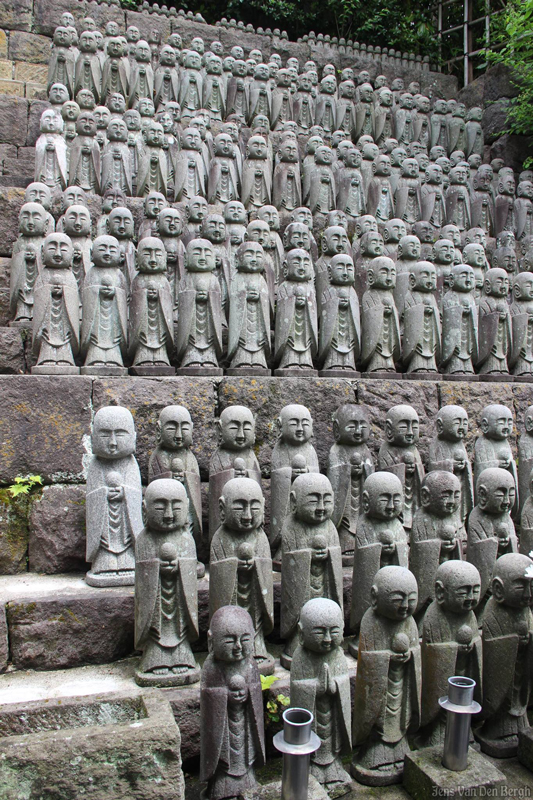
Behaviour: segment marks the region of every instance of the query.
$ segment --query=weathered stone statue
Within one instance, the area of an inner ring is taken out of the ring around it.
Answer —
[[[531,471],[533,467],[533,406],[529,406],[524,413],[524,426],[518,441],[518,474],[519,496],[519,506],[521,510],[530,494],[530,481]],[[529,555],[529,550],[521,549],[521,551]],[[533,544],[530,549],[533,549]]]
[[[35,281],[34,287],[33,340],[33,352],[36,357],[36,365],[32,367],[32,374],[62,375],[79,374],[79,369],[74,363],[74,357],[79,351],[79,294],[75,276],[72,271],[72,265],[74,253],[72,243],[65,233],[49,233],[42,244],[42,269]]]
[[[399,405],[391,408],[386,414],[386,439],[382,444],[379,451],[379,469],[389,471],[398,476],[402,482],[404,489],[403,525],[406,530],[411,530],[413,517],[420,506],[420,491],[424,476],[424,469],[417,446],[419,439],[419,418],[415,409],[408,405]]]
[[[74,96],[74,73],[76,58],[74,50],[72,46],[73,42],[69,29],[64,26],[60,25],[54,29],[52,43],[51,53],[48,68],[48,72],[47,87],[49,88],[53,85],[58,83],[64,85],[68,90],[70,97]]]
[[[469,109],[466,116],[466,124],[465,128],[466,134],[466,148],[465,153],[467,157],[475,153],[483,157],[484,138],[483,129],[481,124],[483,116],[483,112],[482,108],[476,106]]]
[[[361,337],[359,302],[354,286],[355,277],[353,261],[350,255],[338,254],[333,256],[326,268],[328,280],[319,297],[319,315],[321,319],[318,354],[318,361],[323,377],[357,377],[356,364],[359,358]]]
[[[308,601],[302,609],[298,625],[300,642],[294,654],[291,671],[290,690],[291,706],[310,710],[314,718],[314,729],[321,741],[321,747],[311,756],[311,774],[336,797],[349,792],[352,780],[342,766],[341,756],[351,753],[351,705],[348,666],[341,646],[343,637],[344,621],[341,609],[334,601],[323,598],[315,598]]]
[[[508,359],[509,366],[516,380],[527,381],[533,380],[533,272],[523,272],[514,277],[512,299],[510,306],[512,325],[512,349]]]
[[[410,538],[410,568],[417,580],[419,595],[417,610],[417,617],[421,621],[429,604],[434,598],[435,575],[440,564],[452,560],[462,560],[463,552],[462,543],[467,538],[460,512],[461,485],[458,478],[450,471],[436,470],[427,474],[420,488],[420,500],[421,506],[414,515]]]
[[[181,364],[179,374],[218,375],[222,374],[222,369],[218,366],[222,356],[222,298],[220,284],[215,274],[216,263],[213,245],[205,239],[192,239],[187,246],[185,264],[187,273],[179,286],[178,305],[177,352]]]
[[[148,237],[157,236],[158,230],[157,220],[159,214],[164,208],[168,207],[168,203],[164,195],[159,192],[151,191],[144,197],[143,208],[144,218],[139,228],[138,237],[139,243],[142,238]]]
[[[391,164],[389,156],[381,154],[374,161],[372,167],[373,177],[370,181],[367,192],[367,212],[375,216],[378,221],[383,223],[395,217],[395,208],[394,193],[389,179],[391,174]]]
[[[78,185],[85,191],[99,194],[101,190],[100,184],[101,172],[101,165],[100,148],[96,138],[96,121],[94,115],[87,111],[79,113],[76,123],[76,131],[77,135],[70,147],[69,172],[69,180],[72,185]]]
[[[511,316],[507,298],[509,291],[509,277],[506,271],[500,268],[492,268],[486,272],[482,296],[479,303],[479,351],[477,364],[479,373],[487,379],[501,379],[501,375],[509,375],[508,359],[511,355],[512,343],[512,327]]]
[[[360,171],[361,161],[361,153],[355,146],[349,145],[342,153],[336,173],[337,203],[337,208],[343,211],[351,218],[357,218],[366,213],[366,196],[364,188],[362,175]]]
[[[226,112],[226,88],[223,77],[222,59],[214,54],[206,64],[206,73],[204,81],[202,103],[203,107],[209,112],[209,116],[211,123],[221,123],[225,116]]]
[[[373,110],[373,131],[374,141],[381,147],[384,145],[385,141],[391,137],[393,132],[393,115],[392,111],[393,101],[393,97],[392,93],[388,87],[384,86],[377,92],[376,103]]]
[[[518,733],[529,729],[527,710],[531,693],[532,681],[530,668],[533,646],[533,619],[531,609],[533,601],[532,583],[533,573],[533,561],[525,555],[514,553],[502,555],[496,562],[491,585],[493,595],[488,601],[483,622],[483,712],[484,722],[474,733],[483,753],[498,758],[508,758],[516,755],[518,746]]]
[[[156,479],[147,487],[143,504],[146,525],[135,541],[135,648],[144,651],[134,677],[140,686],[177,686],[197,682],[200,677],[200,669],[191,650],[191,642],[198,638],[198,600],[196,570],[196,548],[188,526],[188,498],[184,487],[178,482],[171,479]]]
[[[207,782],[206,796],[211,800],[221,800],[250,795],[256,788],[254,765],[260,766],[265,763],[264,713],[259,672],[253,658],[254,648],[254,630],[252,618],[244,608],[226,606],[218,610],[212,617],[208,634],[209,653],[202,671],[200,698],[200,780]]]
[[[164,133],[162,125],[152,121],[145,130],[143,149],[139,159],[137,178],[137,196],[142,197],[156,191],[166,197],[168,188],[169,176],[167,161],[164,149]],[[178,177],[176,172],[175,181],[177,182]]]
[[[208,180],[207,198],[209,203],[214,204],[240,200],[240,182],[238,176],[233,142],[229,134],[219,133],[214,140],[214,156],[210,164]]]
[[[448,223],[456,225],[460,231],[468,230],[471,226],[470,194],[468,187],[468,168],[460,163],[450,170],[450,185],[446,192],[446,218]]]
[[[437,286],[437,276],[435,267],[430,261],[419,261],[411,269],[409,276],[409,289],[406,294],[404,302],[402,316],[404,332],[402,360],[411,379],[416,378],[433,377],[437,376],[437,365],[440,361],[441,345],[441,326],[439,310],[435,295]]]
[[[128,294],[130,297],[133,281],[137,275],[136,252],[136,248],[134,242],[134,223],[133,216],[130,210],[123,206],[118,206],[110,211],[107,219],[106,232],[115,237],[119,242],[123,255],[122,270],[126,279]]]
[[[255,480],[245,477],[236,477],[226,483],[219,501],[220,509],[220,526],[215,533],[211,542],[210,559],[210,615],[214,614],[219,608],[230,605],[244,607],[251,616],[254,626],[254,658],[260,673],[264,675],[272,674],[274,667],[274,659],[267,651],[264,637],[272,631],[274,622],[272,566],[269,543],[263,528],[264,500],[261,488]]]
[[[167,102],[177,102],[179,93],[179,76],[178,69],[176,65],[176,53],[173,47],[168,44],[161,48],[159,55],[159,64],[155,70],[154,75],[154,102],[157,110],[163,109]]]
[[[402,313],[406,295],[409,289],[410,276],[412,269],[421,258],[421,243],[417,236],[412,235],[408,235],[401,238],[397,249],[396,272],[397,270],[396,284],[394,292],[395,301],[400,314]]]
[[[202,150],[202,141],[200,132],[196,128],[188,127],[183,132],[181,138],[181,149],[176,156],[174,183],[175,190],[174,195],[176,201],[189,200],[199,195],[205,197],[207,189],[207,175]]]
[[[243,165],[241,200],[248,211],[257,210],[262,206],[271,204],[272,190],[272,174],[271,165],[268,159],[267,142],[262,136],[254,135],[248,141],[246,148],[246,156]]]
[[[34,287],[42,265],[42,257],[41,248],[48,231],[53,232],[49,225],[49,215],[44,207],[38,202],[25,202],[22,206],[19,213],[19,236],[14,244],[10,268],[10,308],[13,321],[21,325],[30,325],[33,318],[34,308]]]
[[[318,214],[326,214],[335,208],[336,204],[336,185],[335,178],[332,167],[333,159],[333,153],[332,149],[324,145],[320,145],[315,152],[315,165],[310,171],[307,187],[304,180],[304,202],[309,208],[313,215]]]
[[[286,139],[280,146],[278,153],[279,162],[276,164],[273,175],[272,201],[277,210],[287,213],[301,206],[302,199],[301,194],[301,184],[298,147],[297,142],[291,139]]]
[[[438,98],[435,101],[430,122],[431,133],[430,138],[430,146],[433,147],[439,145],[445,148],[447,153],[448,143],[447,122],[446,117],[447,109],[446,100]]]
[[[134,552],[135,540],[143,528],[141,479],[138,465],[135,458],[136,438],[133,418],[128,409],[118,406],[101,408],[95,415],[91,439],[92,454],[87,471],[86,517],[87,539],[86,559],[92,566],[85,579],[90,586],[134,585],[135,556]]]
[[[380,786],[400,782],[403,772],[404,755],[408,752],[407,733],[416,731],[420,723],[421,681],[421,657],[417,626],[412,616],[418,601],[417,585],[414,575],[403,566],[387,566],[378,571],[371,589],[371,606],[366,612],[361,623],[358,660],[352,721],[353,745],[358,748],[352,760],[351,772],[358,781],[367,785]]]
[[[386,222],[383,227],[384,255],[388,256],[394,261],[396,261],[398,257],[398,248],[400,240],[407,235],[407,230],[405,222],[397,218],[395,218]]]
[[[480,574],[473,565],[463,561],[449,560],[441,564],[436,571],[434,589],[434,598],[424,617],[422,639],[422,699],[421,728],[415,740],[420,747],[443,746],[446,726],[446,712],[441,709],[438,699],[446,694],[449,676],[462,676],[476,680],[475,699],[480,703],[482,699],[482,643],[474,610],[480,598]]]
[[[480,227],[491,236],[494,234],[494,222],[495,210],[492,183],[493,172],[490,165],[481,165],[477,171],[473,179],[473,190],[471,196],[471,225],[474,227]]]
[[[131,285],[131,301],[129,317],[129,353],[132,360],[132,373],[139,375],[166,375],[175,374],[175,370],[170,365],[174,343],[173,308],[171,289],[166,274],[167,266],[165,249],[161,240],[148,236],[139,243],[137,254],[137,263],[138,273]]]
[[[282,265],[285,255],[282,240],[279,233],[281,224],[279,212],[274,206],[265,206],[257,211],[258,220],[266,222],[269,226],[270,234],[267,241],[263,245],[266,254],[272,262],[276,288],[281,281],[282,271]],[[240,204],[244,212],[244,207]]]
[[[62,231],[70,238],[74,251],[72,265],[72,271],[78,284],[78,288],[81,292],[85,276],[90,267],[90,258],[92,244],[91,233],[91,219],[89,211],[84,205],[72,205],[66,211],[62,219]]]
[[[492,404],[482,409],[480,423],[481,435],[476,438],[474,456],[474,482],[476,486],[479,476],[484,469],[497,467],[509,471],[514,480],[516,492],[516,506],[512,505],[515,513],[518,509],[518,479],[516,465],[509,440],[513,431],[513,415],[511,410],[502,404]]]
[[[384,256],[373,258],[367,272],[368,290],[363,294],[361,316],[362,330],[361,339],[362,343],[361,366],[366,372],[383,373],[396,372],[395,363],[400,357],[400,333],[399,320],[393,293],[396,283],[396,269],[393,260]]]
[[[275,347],[274,360],[277,366],[276,375],[316,375],[313,365],[313,358],[317,355],[318,341],[317,307],[313,279],[313,270],[310,256],[305,250],[297,248],[288,252],[284,265],[284,281],[280,284],[278,292],[275,335]]]
[[[443,187],[443,174],[442,169],[437,163],[430,163],[425,172],[425,181],[421,187],[420,193],[421,213],[421,219],[427,221],[432,225],[434,229],[439,229],[444,225],[446,217],[445,202],[445,197]]]
[[[269,291],[264,275],[264,252],[261,245],[252,241],[247,241],[240,246],[236,255],[236,274],[231,281],[229,308],[228,374],[253,375],[261,375],[270,374],[267,364],[270,357],[270,302]]]
[[[523,180],[518,183],[517,192],[517,197],[515,201],[514,207],[516,227],[516,237],[518,241],[533,235],[533,182],[530,180]]]
[[[227,482],[236,476],[254,479],[261,487],[261,470],[253,449],[255,442],[255,420],[251,411],[243,406],[236,405],[227,407],[223,410],[217,423],[218,433],[218,447],[211,458],[209,468],[209,535],[210,541],[220,525],[220,508],[219,501]]]
[[[281,585],[281,609],[280,632],[285,641],[284,650],[280,658],[281,664],[289,670],[297,643],[299,615],[307,600],[317,597],[334,600],[343,609],[342,560],[337,531],[331,519],[333,511],[333,492],[329,481],[326,476],[315,473],[299,475],[294,481],[290,496],[290,506],[291,512],[285,521],[282,532]]]
[[[393,112],[395,137],[401,145],[408,146],[415,138],[414,131],[414,127],[416,115],[413,110],[414,106],[414,100],[410,91],[399,94],[398,103]]]
[[[479,474],[476,481],[476,505],[470,515],[468,525],[467,560],[476,566],[481,576],[481,600],[478,617],[482,615],[488,598],[495,562],[498,557],[505,554],[518,551],[517,539],[513,522],[510,513],[516,501],[516,491],[513,477],[507,470],[496,467],[488,467]]]
[[[101,161],[102,165],[101,188],[102,192],[110,188],[117,189],[130,197],[133,193],[133,185],[130,152],[128,145],[128,132],[126,124],[123,119],[115,118],[110,121],[107,130],[107,142],[104,149]]]
[[[179,282],[185,277],[185,247],[182,240],[184,225],[182,213],[175,208],[169,207],[159,212],[157,219],[157,232],[165,248],[167,255],[167,275],[171,288],[175,315],[177,314]]]
[[[437,435],[430,441],[428,457],[428,471],[445,470],[454,474],[460,482],[461,488],[460,517],[465,525],[468,516],[473,507],[473,500],[474,496],[473,487],[472,469],[464,443],[468,430],[468,414],[464,408],[454,405],[448,405],[441,408],[437,414],[436,423]]]
[[[151,50],[147,41],[140,39],[135,48],[134,59],[131,69],[129,87],[129,96],[128,103],[130,107],[135,107],[140,99],[145,98],[153,99],[154,95],[154,75],[151,63]]]
[[[475,243],[466,244],[463,250],[463,263],[468,264],[474,270],[475,278],[475,299],[479,304],[483,289],[485,274],[488,269],[486,254],[482,245]]]
[[[75,64],[74,75],[74,85],[73,96],[77,96],[78,92],[83,89],[89,90],[94,94],[95,99],[100,97],[102,86],[102,66],[98,51],[98,41],[94,31],[85,31],[80,34],[79,47],[80,52]]]
[[[442,348],[441,369],[443,373],[450,376],[457,375],[457,380],[471,380],[474,375],[474,365],[478,357],[478,317],[474,294],[475,277],[473,268],[464,264],[452,266],[450,277],[450,288],[444,296],[442,306]]]
[[[334,510],[332,519],[338,530],[344,565],[353,564],[355,540],[358,519],[362,506],[363,486],[367,477],[374,471],[374,460],[367,444],[370,434],[368,411],[364,406],[346,404],[338,409],[333,415],[333,431],[335,442],[329,453],[327,474],[334,492]]]
[[[82,310],[81,351],[84,358],[84,365],[81,369],[82,374],[97,375],[127,375],[123,360],[127,351],[127,284],[121,270],[122,254],[119,241],[113,236],[103,235],[95,238],[91,251],[92,266],[85,276],[82,293]]]
[[[422,219],[422,208],[421,187],[419,173],[419,166],[416,158],[406,158],[402,164],[402,172],[397,184],[395,195],[396,216],[411,225]]]
[[[47,109],[41,114],[40,127],[41,134],[35,144],[35,181],[43,183],[51,189],[65,189],[68,183],[67,174],[67,147],[66,142],[62,135],[64,125],[62,117],[56,115],[52,109]]]

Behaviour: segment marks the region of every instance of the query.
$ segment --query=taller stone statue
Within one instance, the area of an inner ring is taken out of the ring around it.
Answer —
[[[379,469],[391,472],[399,477],[404,488],[404,500],[403,523],[406,530],[411,530],[413,517],[420,506],[420,489],[424,476],[424,469],[417,445],[419,440],[419,430],[420,426],[418,414],[413,407],[406,405],[398,405],[388,411],[386,417],[386,438],[379,449]]]

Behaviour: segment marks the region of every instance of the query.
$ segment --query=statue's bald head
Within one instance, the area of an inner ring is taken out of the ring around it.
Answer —
[[[128,409],[118,406],[110,406],[99,409],[94,418],[92,437],[91,436],[93,454],[103,459],[113,460],[122,458],[131,455],[135,452],[136,438],[134,423],[131,413]]]

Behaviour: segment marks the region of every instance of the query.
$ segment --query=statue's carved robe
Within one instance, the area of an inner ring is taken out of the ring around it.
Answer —
[[[126,282],[122,273],[119,269],[92,267],[86,274],[82,292],[82,309],[81,350],[85,360],[85,366],[116,366],[123,367],[123,362],[127,349],[127,291]],[[114,296],[110,298],[101,296],[101,291],[105,281],[105,286],[114,289]]]
[[[394,119],[395,138],[397,139],[400,145],[407,145],[414,141],[414,115],[413,110],[402,108],[396,108],[393,113]]]
[[[307,471],[311,473],[320,473],[320,468],[316,451],[312,444],[308,442],[293,446],[287,444],[279,439],[273,448],[271,464],[271,506],[270,539],[271,545],[276,549],[280,541],[281,533],[285,520],[289,513],[290,505],[290,493],[292,485],[292,464],[295,456],[304,456]]]
[[[165,150],[161,147],[144,145],[139,156],[137,179],[137,196],[142,197],[154,191],[162,193],[166,198],[169,179],[168,165]]]
[[[430,442],[428,456],[428,471],[443,470],[455,474],[461,484],[461,496],[460,515],[464,524],[473,507],[474,496],[472,468],[463,440],[451,442],[435,437]],[[455,468],[455,459],[464,461],[464,469]]]
[[[106,190],[111,188],[120,190],[127,196],[131,196],[133,192],[130,150],[127,143],[114,141],[108,141],[104,148],[103,155],[101,161],[102,166],[101,179],[101,191],[103,195]]]
[[[274,360],[282,369],[291,367],[313,369],[313,358],[317,355],[318,345],[318,332],[317,309],[314,286],[312,281],[303,282],[285,281],[279,286],[275,326],[275,353]],[[297,304],[296,300],[305,302],[302,307]]]
[[[259,367],[267,369],[267,361],[270,357],[270,299],[268,287],[264,277],[258,273],[243,273],[237,272],[231,282],[230,292],[228,358],[231,368],[248,367]],[[252,300],[248,299],[249,291],[253,291],[258,295],[258,299]]]
[[[521,510],[530,495],[530,474],[533,467],[533,437],[530,432],[526,430],[521,435],[518,442],[518,465],[519,503]],[[529,551],[521,550],[524,554],[529,554]],[[533,545],[530,549],[533,550]]]
[[[380,146],[384,143],[387,138],[392,138],[393,134],[394,124],[392,109],[389,107],[378,105],[373,112],[374,142]]]
[[[502,194],[498,194],[495,200],[495,236],[497,237],[503,231],[510,231],[514,233],[516,230],[515,201],[513,196]]]
[[[420,371],[425,372],[437,372],[437,365],[440,361],[441,341],[442,335],[439,310],[435,294],[411,290],[407,292],[402,313],[404,332],[402,359],[408,373]]]
[[[422,202],[420,181],[415,178],[400,177],[396,189],[395,196],[396,216],[411,225],[422,219]]]
[[[139,273],[133,281],[131,295],[129,325],[129,354],[133,361],[133,366],[152,365],[169,365],[169,358],[172,354],[174,343],[173,306],[170,285],[166,277],[160,274],[154,275]],[[156,297],[150,297],[149,292],[151,284],[156,285]]]
[[[507,361],[512,352],[513,343],[512,338],[512,326],[509,306],[505,298],[498,298],[490,296],[482,296],[479,306],[479,350],[477,366],[481,374],[496,372],[507,374],[509,370]]]
[[[207,191],[207,197],[208,203],[213,204],[219,203],[224,204],[230,201],[239,200],[240,196],[240,182],[238,176],[236,162],[234,158],[229,158],[221,156],[215,156],[210,162]]]
[[[463,676],[475,680],[474,699],[481,704],[483,695],[482,670],[482,643],[477,621],[473,611],[457,614],[446,611],[434,600],[424,616],[421,653],[422,663],[422,698],[421,735],[424,746],[443,746],[446,723],[446,713],[439,705],[438,700],[448,693],[448,677],[453,676]],[[457,642],[459,630],[465,626],[471,629],[473,637],[468,650]]]
[[[423,184],[420,191],[421,215],[421,220],[428,221],[435,228],[440,228],[445,225],[446,215],[446,211],[444,191],[440,185],[428,184]]]
[[[97,53],[81,52],[76,61],[74,76],[74,90],[73,95],[75,98],[80,90],[85,89],[91,90],[97,103],[98,102],[102,91],[102,70],[101,61]]]
[[[363,486],[367,477],[374,472],[374,463],[369,447],[364,444],[351,446],[335,443],[331,448],[329,453],[327,473],[334,492],[334,508],[332,520],[336,527],[338,532],[342,552],[349,555],[353,554],[358,520],[361,509]],[[357,468],[354,462],[357,458]]]
[[[477,154],[483,157],[484,145],[484,135],[482,126],[480,122],[473,120],[469,120],[466,124],[466,149],[465,154],[467,158],[473,154]]]
[[[448,155],[458,150],[465,152],[467,144],[466,125],[465,120],[461,117],[452,116],[452,117],[448,125]]]
[[[474,190],[471,195],[471,223],[472,227],[478,227],[483,229],[488,236],[494,236],[494,216],[495,212],[494,205],[494,201],[490,191]]]
[[[268,83],[263,81],[253,80],[248,89],[248,98],[247,121],[250,126],[256,116],[261,115],[266,116],[270,122],[272,113],[272,94]]]
[[[272,93],[272,110],[271,125],[273,129],[282,124],[293,119],[293,101],[290,88],[286,87],[276,87]]]
[[[70,98],[76,97],[74,76],[75,71],[76,55],[72,47],[64,47],[52,45],[50,57],[48,64],[48,71],[47,88],[49,89],[52,85],[57,83],[61,84],[67,88]]]
[[[430,137],[430,149],[435,146],[443,146],[448,152],[448,140],[446,115],[433,112],[430,119],[430,128],[431,132]]]
[[[446,218],[447,224],[454,224],[462,231],[472,228],[471,220],[470,197],[469,192],[467,187],[463,185],[450,185],[446,192]]]
[[[298,163],[293,163],[279,162],[274,169],[273,182],[272,201],[274,206],[280,211],[290,212],[302,205],[300,168]]]
[[[97,194],[103,192],[104,187],[100,187],[101,167],[101,163],[100,148],[95,136],[77,136],[73,141],[70,147],[69,172],[69,184],[79,186],[85,191]]]
[[[478,312],[473,293],[461,293],[450,290],[444,295],[442,317],[442,349],[441,368],[445,374],[463,373],[468,374],[474,374],[473,363],[477,363],[478,355]]]
[[[504,554],[518,552],[518,544],[514,526],[511,517],[507,512],[497,515],[490,515],[483,512],[477,505],[470,514],[468,522],[468,532],[466,560],[471,563],[478,569],[481,579],[481,588],[480,597],[482,601],[491,585],[493,572],[497,558]],[[500,545],[497,535],[498,526],[506,526],[509,536],[509,542],[506,546]]]
[[[254,765],[261,766],[265,763],[264,716],[263,701],[259,673],[253,657],[229,664],[215,660],[213,655],[209,653],[202,671],[200,698],[200,727],[202,734],[202,745],[200,751],[200,780],[208,782],[208,795],[211,800],[217,800],[250,794],[256,787]],[[232,703],[228,686],[230,676],[241,675],[246,682],[247,696],[244,703]]]
[[[512,348],[508,358],[508,363],[513,375],[531,375],[533,372],[533,302],[529,300],[523,301],[513,300],[510,307],[512,326]]]
[[[199,635],[197,578],[196,571],[196,550],[194,540],[186,528],[162,535],[145,527],[135,541],[135,648],[144,651],[139,666],[139,672],[149,673],[156,669],[184,667],[194,671],[197,667],[190,643],[197,640]],[[175,570],[169,575],[162,572],[159,554],[162,542],[175,546],[177,553]]]
[[[316,100],[315,111],[315,125],[319,125],[323,127],[325,132],[331,134],[335,129],[337,112],[336,107],[336,101],[334,97],[328,94],[319,94]]]
[[[150,64],[142,62],[134,62],[131,69],[129,89],[130,88],[128,104],[129,102],[129,107],[134,108],[140,99],[145,98],[154,99],[154,75],[153,70]]]
[[[381,176],[376,176],[369,182],[367,193],[367,213],[372,215],[376,218],[378,222],[386,222],[396,216],[394,195],[392,187],[388,178]]]
[[[427,149],[429,145],[430,135],[430,119],[429,114],[416,110],[414,111],[413,134],[413,141],[419,142]]]
[[[222,122],[226,115],[226,87],[222,76],[207,74],[204,80],[203,89],[202,107],[208,110],[211,122],[217,121]]]
[[[177,352],[182,367],[197,366],[217,367],[222,356],[222,305],[220,284],[214,273],[187,273],[178,289],[178,317]],[[207,300],[197,299],[198,290],[207,293]]]
[[[179,100],[182,111],[186,110],[195,111],[202,107],[201,105],[203,93],[204,78],[200,70],[187,69],[182,72]]]
[[[272,563],[268,538],[262,528],[244,534],[232,532],[222,525],[215,533],[211,542],[209,608],[211,617],[221,606],[234,605],[245,608],[252,618],[255,633],[254,648],[259,668],[262,660],[271,659],[267,651],[264,637],[274,629],[274,613]],[[253,556],[253,567],[249,570],[239,570],[239,549],[246,544],[252,548]]]
[[[523,239],[526,237],[533,237],[533,203],[529,198],[517,197],[514,203],[515,233],[518,241]]]
[[[358,632],[363,616],[370,606],[371,589],[376,574],[382,567],[395,565],[408,568],[409,548],[407,535],[401,521],[397,519],[383,521],[372,519],[362,512],[357,520],[354,544],[354,555],[352,589],[352,600],[350,618],[350,629],[354,632]],[[386,532],[392,534],[393,540],[392,552],[384,548],[380,535]]]
[[[34,288],[33,347],[33,352],[37,359],[37,366],[74,366],[74,357],[79,351],[79,292],[75,276],[70,269],[58,269],[44,268],[37,277]],[[55,298],[54,293],[58,287],[61,291],[61,296]]]
[[[293,118],[302,132],[308,131],[315,123],[316,100],[311,93],[299,91],[294,95],[293,102]]]
[[[307,197],[304,201],[314,215],[318,213],[326,214],[330,211],[335,209],[336,205],[336,194],[337,194],[335,177],[331,166],[316,164],[310,173]]]
[[[65,140],[61,134],[49,133],[43,133],[39,137],[35,146],[35,181],[43,183],[51,189],[55,189],[64,190],[68,184],[67,153],[67,145]]]
[[[241,200],[247,210],[258,209],[265,205],[270,205],[272,196],[272,172],[270,162],[266,159],[250,159],[246,158],[244,162],[243,167]]]
[[[414,516],[410,537],[410,554],[409,567],[417,579],[418,589],[418,602],[417,611],[422,611],[434,597],[435,576],[439,565],[450,560],[462,560],[462,541],[467,537],[459,513],[442,519],[430,513],[424,508],[420,508]],[[444,529],[449,526],[453,526],[455,530],[454,546],[450,549],[443,547]]]
[[[177,67],[168,65],[161,65],[156,68],[154,75],[154,103],[156,110],[162,109],[167,102],[178,102],[179,90],[179,76]]]
[[[363,179],[361,173],[358,169],[350,167],[340,167],[336,174],[337,198],[337,208],[352,217],[363,216],[366,212],[366,200]]]
[[[86,527],[87,531],[86,560],[92,564],[91,573],[96,574],[112,572],[133,571],[135,567],[135,556],[134,552],[135,540],[143,528],[142,515],[142,496],[141,479],[138,465],[134,455],[118,459],[102,459],[92,456],[87,470],[86,505]],[[110,473],[118,473],[121,477],[122,499],[110,499],[108,492],[109,487],[108,478]]]
[[[414,515],[420,507],[420,490],[425,474],[424,469],[418,448],[414,445],[401,447],[390,444],[386,441],[381,444],[378,457],[379,463],[379,469],[393,473],[399,478],[404,489],[403,525],[406,530],[411,530]],[[408,470],[406,460],[408,455],[413,469]]]
[[[227,84],[226,109],[226,116],[234,114],[244,123],[248,116],[248,94],[245,77],[239,76],[231,76]]]
[[[35,283],[42,268],[42,258],[41,249],[45,236],[28,237],[20,235],[13,247],[13,252],[10,265],[10,309],[13,320],[32,320],[33,316]],[[48,233],[52,232],[49,227]]]
[[[399,767],[409,749],[406,738],[408,731],[418,729],[421,712],[421,657],[417,625],[411,617],[398,622],[382,618],[372,609],[368,609],[362,620],[359,641],[358,670],[354,696],[352,737],[354,746],[361,746],[356,763],[365,770]],[[409,642],[409,660],[405,663],[393,661],[393,640],[399,634],[407,635]]]
[[[108,94],[119,93],[127,100],[129,96],[130,76],[130,63],[128,57],[111,57],[107,56],[103,64],[102,79],[101,102],[105,103]]]
[[[360,101],[356,104],[355,113],[354,141],[356,141],[363,135],[374,135],[373,106],[371,102],[362,102]]]
[[[361,365],[367,371],[395,371],[395,362],[399,360],[401,349],[399,319],[392,292],[385,290],[370,289],[365,292],[362,299],[362,311],[361,315],[362,329],[362,340]],[[385,307],[390,308],[390,315],[385,315]]]
[[[323,290],[321,297],[320,315],[321,321],[319,343],[318,362],[321,370],[334,369],[355,370],[360,352],[361,333],[359,303],[356,292],[352,286],[341,286],[333,285]]]
[[[300,645],[295,651],[291,668],[290,693],[291,707],[308,709],[314,716],[313,728],[321,740],[320,749],[311,756],[311,774],[323,784],[333,784],[346,781],[346,774],[342,766],[341,756],[351,754],[351,707],[350,682],[347,663],[342,648],[337,646],[331,653],[319,654],[309,651]],[[320,682],[326,664],[331,678],[335,686],[335,693],[319,693]]]
[[[336,130],[341,130],[345,132],[350,139],[356,126],[356,106],[353,100],[346,98],[339,98],[337,101],[336,126]]]
[[[209,506],[209,535],[210,541],[220,526],[220,511],[218,502],[223,493],[224,487],[230,480],[237,476],[234,463],[236,458],[245,462],[245,474],[238,477],[247,477],[254,480],[261,487],[261,472],[259,464],[252,448],[230,450],[220,447],[214,452],[209,465],[209,495],[211,499]]]

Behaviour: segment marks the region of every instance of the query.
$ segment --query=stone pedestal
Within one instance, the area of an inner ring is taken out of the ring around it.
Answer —
[[[468,766],[466,770],[459,772],[448,770],[442,765],[442,747],[435,747],[412,752],[405,756],[403,779],[403,788],[416,800],[429,800],[436,797],[473,796],[482,797],[481,793],[488,797],[496,793],[497,788],[507,783],[506,777],[489,761],[473,749],[469,747]]]
[[[530,728],[529,730],[519,733],[518,738],[519,742],[517,755],[520,762],[522,764],[533,773],[533,729]]]

